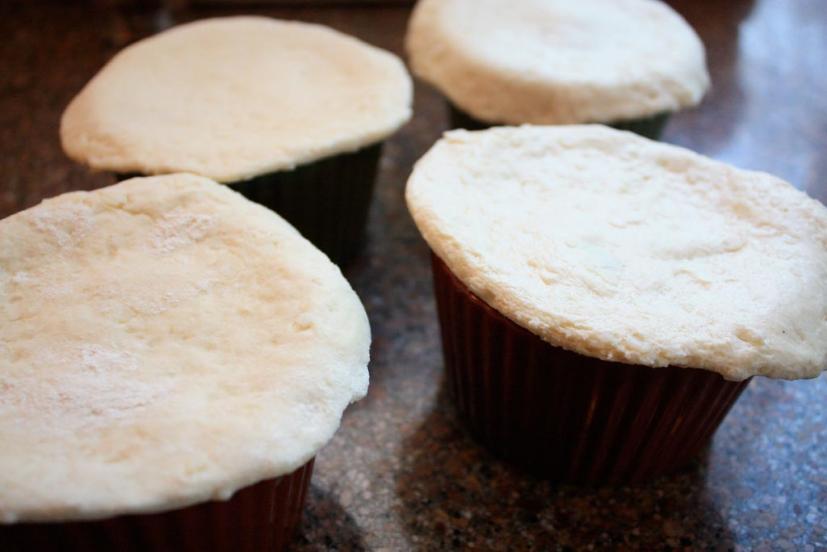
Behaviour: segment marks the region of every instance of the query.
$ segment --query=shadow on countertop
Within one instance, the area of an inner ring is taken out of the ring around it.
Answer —
[[[420,550],[477,548],[487,550],[554,549],[580,549],[586,546],[652,549],[667,547],[734,549],[734,539],[721,515],[717,512],[706,492],[706,452],[683,472],[637,487],[584,487],[560,486],[525,475],[495,458],[474,443],[455,417],[443,383],[433,410],[412,435],[403,443],[402,462],[396,484],[399,508],[398,516],[409,533],[411,543]]]
[[[302,525],[290,548],[292,552],[338,551],[347,552],[358,552],[366,550],[360,531],[354,519],[328,492],[315,485],[311,485],[307,498]]]

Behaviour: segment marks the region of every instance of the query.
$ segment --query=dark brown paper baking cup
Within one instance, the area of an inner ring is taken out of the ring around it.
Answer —
[[[651,139],[658,139],[661,135],[664,128],[670,116],[671,113],[665,112],[649,117],[625,121],[607,122],[606,125],[622,130],[630,131]],[[449,102],[451,128],[460,128],[470,130],[482,130],[499,125],[492,123],[487,123],[473,117]]]
[[[638,482],[677,469],[692,459],[708,441],[749,381],[729,382],[713,371],[677,367],[655,368],[602,361],[552,346],[491,308],[467,289],[435,254],[432,258],[435,291],[440,321],[448,387],[459,415],[474,436],[496,454],[542,476],[557,480],[589,483],[612,482]]]
[[[362,244],[379,161],[381,154],[381,143],[353,153],[339,155],[297,167],[293,171],[275,172],[230,186],[250,199],[273,209],[299,230],[303,235],[338,264],[346,263],[356,256]]]
[[[96,552],[111,551],[136,552],[175,550],[185,552],[218,551],[241,552],[278,551],[285,550],[300,523],[304,504],[313,469],[313,459],[303,466],[290,474],[258,483],[240,490],[228,501],[208,502],[159,514],[129,515],[97,521],[54,523],[24,523],[0,526],[0,550],[7,552],[59,551],[64,552]]]
[[[382,147],[380,143],[352,153],[341,154],[297,167],[292,170],[270,173],[245,181],[227,184],[251,200],[266,206],[278,213],[289,222],[306,238],[328,255],[333,262],[341,265],[350,261],[358,254],[364,240],[366,224]],[[119,180],[140,175],[134,174],[116,175]]]

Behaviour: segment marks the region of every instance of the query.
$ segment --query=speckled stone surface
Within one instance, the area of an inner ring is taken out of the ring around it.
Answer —
[[[726,419],[707,452],[685,471],[638,487],[562,488],[522,475],[478,448],[458,425],[444,391],[438,330],[431,288],[428,253],[403,205],[403,186],[412,165],[447,125],[446,108],[436,91],[418,85],[415,120],[388,143],[371,217],[367,249],[345,272],[365,302],[374,332],[369,397],[348,410],[339,433],[319,455],[297,550],[600,549],[827,550],[827,377],[797,383],[755,379]],[[701,108],[672,117],[663,138],[740,166],[770,171],[793,182],[821,200],[827,199],[827,73],[822,68],[827,49],[827,13],[822,0],[773,0],[747,1],[677,0],[672,3],[697,27],[709,50],[714,89]],[[227,12],[193,8],[170,14],[127,8],[97,12],[74,3],[39,4],[0,4],[0,158],[0,217],[66,190],[91,188],[112,182],[107,175],[93,175],[65,160],[56,136],[60,113],[73,94],[119,47],[170,23]],[[256,12],[325,23],[399,52],[408,11],[404,8],[269,9]]]

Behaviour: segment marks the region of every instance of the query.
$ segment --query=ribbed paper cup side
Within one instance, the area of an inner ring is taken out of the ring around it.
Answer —
[[[647,117],[622,121],[588,121],[592,123],[601,123],[622,130],[630,131],[647,138],[655,140],[659,139],[672,113],[664,112]],[[495,126],[502,126],[497,123],[488,123],[475,118],[449,102],[449,119],[451,128],[459,128],[469,130],[483,130]]]
[[[278,552],[286,549],[300,523],[313,468],[313,460],[289,474],[255,484],[239,491],[226,501],[207,502],[176,510],[154,514],[140,515],[129,515],[97,521],[54,523],[24,523],[0,526],[0,549],[4,552],[55,551],[68,552],[139,551],[172,550],[184,552],[219,551],[244,552]]]
[[[501,315],[470,292],[434,254],[433,271],[448,387],[459,415],[474,436],[496,454],[542,476],[556,480],[587,483],[612,482],[637,482],[675,470],[690,461],[708,441],[749,381],[729,382],[714,372],[680,367],[654,368],[603,361],[555,347]]]
[[[295,227],[305,237],[329,256],[334,263],[345,264],[358,254],[363,243],[382,146],[378,144],[352,153],[342,154],[297,167],[290,171],[276,172],[261,176],[248,181],[231,184],[231,188],[241,193],[251,200],[266,206],[278,213]]]

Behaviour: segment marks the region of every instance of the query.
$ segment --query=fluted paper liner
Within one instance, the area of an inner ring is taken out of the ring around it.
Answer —
[[[626,130],[654,140],[659,139],[666,124],[671,114],[666,112],[647,117],[623,121],[611,121],[604,122],[602,123],[620,130]],[[459,128],[469,130],[483,130],[500,124],[487,123],[475,118],[449,102],[450,118],[451,128]]]
[[[237,492],[227,501],[207,502],[176,510],[154,514],[128,515],[97,521],[54,523],[23,523],[0,526],[0,549],[4,552],[56,551],[67,552],[100,552],[107,551],[130,552],[165,550],[184,552],[224,551],[237,552],[271,552],[285,550],[300,523],[313,468],[313,460],[289,474],[249,486]]]
[[[342,154],[297,167],[291,171],[275,172],[243,182],[231,184],[231,188],[241,193],[251,200],[271,208],[293,225],[305,237],[329,256],[334,263],[345,264],[357,255],[362,245],[381,152],[381,143],[352,153]]]
[[[497,312],[469,291],[435,254],[432,258],[435,291],[441,328],[447,384],[459,415],[474,436],[496,454],[548,479],[577,482],[637,482],[675,470],[690,461],[706,444],[749,381],[732,382],[711,371],[677,367],[655,368],[603,361],[554,347]]]

